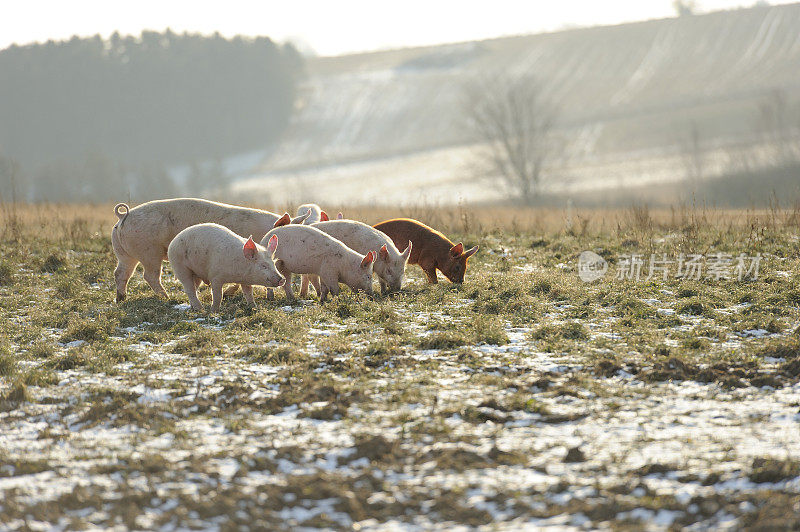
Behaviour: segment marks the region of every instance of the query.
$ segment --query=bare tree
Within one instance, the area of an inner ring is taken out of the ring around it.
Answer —
[[[759,106],[756,126],[760,132],[765,147],[764,151],[770,165],[782,165],[793,164],[800,161],[800,113],[792,109],[786,93],[782,90],[775,89],[763,99]]]
[[[673,0],[673,7],[678,15],[679,16],[690,16],[695,14],[697,10],[697,5],[696,1],[692,0]]]
[[[480,155],[501,178],[510,193],[527,204],[531,203],[539,192],[539,188],[545,166],[554,159],[559,151],[557,140],[553,133],[557,115],[556,105],[544,95],[541,86],[536,79],[530,76],[512,78],[504,77],[475,81],[466,88],[466,111],[469,127],[484,146]]]

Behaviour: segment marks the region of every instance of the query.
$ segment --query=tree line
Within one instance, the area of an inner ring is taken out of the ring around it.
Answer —
[[[207,169],[176,179],[170,169],[181,166],[201,170],[229,155],[265,148],[278,139],[287,125],[293,107],[297,84],[303,73],[303,59],[291,45],[278,45],[266,37],[226,39],[218,35],[180,34],[146,31],[139,36],[75,37],[67,41],[10,47],[0,52],[0,160],[0,193],[5,199],[64,201],[77,199],[103,201],[132,196],[140,200],[190,189],[194,177],[208,182]]]

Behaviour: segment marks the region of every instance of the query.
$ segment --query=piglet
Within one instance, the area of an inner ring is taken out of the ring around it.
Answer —
[[[288,217],[288,213],[281,219],[275,223],[275,227],[292,223],[302,223],[306,225],[312,225],[316,223],[329,221],[330,217],[319,205],[312,203],[300,205],[297,212],[297,218],[305,217],[304,221],[298,222],[294,222]],[[300,297],[306,297],[308,291],[310,276],[305,274],[301,276],[301,284]],[[343,212],[338,212],[337,219],[339,220],[343,219]]]
[[[361,253],[366,253],[372,250],[378,250],[374,267],[374,271],[380,282],[382,292],[397,291],[401,289],[404,277],[406,264],[412,251],[412,246],[410,241],[404,251],[400,252],[393,242],[387,235],[376,229],[359,221],[338,219],[316,223],[312,226],[336,238],[355,251]]]
[[[297,218],[293,219],[290,223],[303,223],[306,225],[311,225],[319,222],[328,221],[332,218],[318,205],[313,203],[299,205],[297,212]],[[337,215],[337,219],[343,219],[343,213],[340,211]],[[294,221],[305,216],[305,221]]]
[[[240,283],[247,302],[254,305],[252,285],[260,285],[268,287],[284,285],[285,279],[276,269],[274,257],[278,243],[278,236],[273,236],[264,239],[266,246],[257,245],[251,237],[247,239],[241,237],[229,229],[220,225],[211,223],[202,223],[182,230],[169,245],[167,254],[175,275],[182,283],[193,309],[202,311],[202,306],[197,297],[196,291],[201,281],[211,285],[212,293],[212,311],[218,311],[223,297],[222,288],[224,283]]]
[[[310,225],[321,221],[325,221],[329,219],[327,213],[321,209],[319,205],[312,203],[300,205],[297,210],[297,216],[307,216],[303,223],[306,225]]]
[[[292,274],[309,274],[322,303],[330,292],[333,297],[339,293],[339,282],[343,283],[355,291],[360,290],[372,295],[372,274],[376,253],[371,251],[365,255],[356,252],[338,240],[312,226],[302,225],[285,225],[271,230],[264,237],[261,244],[276,236],[282,241],[275,254],[277,270],[289,281]],[[291,282],[287,282],[283,285],[287,296],[290,300],[294,299]]]
[[[408,261],[409,264],[418,264],[425,273],[430,283],[438,283],[436,271],[438,268],[452,283],[463,283],[468,258],[478,251],[477,246],[465,251],[462,242],[454,244],[441,233],[416,220],[403,218],[399,218],[378,223],[372,227],[388,235],[397,247],[401,249],[409,243],[414,245]]]

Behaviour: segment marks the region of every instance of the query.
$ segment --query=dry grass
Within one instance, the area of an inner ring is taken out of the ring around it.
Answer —
[[[115,219],[111,205],[15,205],[16,233],[0,229],[0,433],[16,434],[0,452],[2,521],[66,523],[69,528],[208,528],[220,523],[260,529],[350,529],[349,521],[399,522],[411,526],[492,526],[493,522],[577,515],[589,526],[638,530],[662,510],[673,512],[673,527],[713,528],[731,515],[741,527],[778,528],[798,505],[798,496],[785,494],[797,482],[800,453],[783,423],[797,413],[800,369],[800,263],[795,211],[651,210],[644,206],[614,210],[506,209],[485,207],[344,208],[346,215],[372,222],[399,215],[420,218],[454,238],[481,244],[463,285],[426,285],[419,267],[408,268],[408,284],[401,293],[371,298],[344,292],[324,305],[258,298],[254,309],[239,295],[226,299],[218,315],[180,309],[186,297],[168,268],[163,278],[170,298],[160,301],[136,274],[126,302],[114,304],[114,256],[108,238]],[[582,250],[593,249],[610,260],[628,253],[676,253],[697,249],[768,254],[758,280],[618,280],[613,276],[583,284],[574,267]],[[637,458],[680,446],[680,457],[643,464]],[[679,500],[672,494],[704,482],[691,500]],[[750,456],[769,432],[773,451]],[[723,488],[743,479],[758,484],[741,490]],[[431,463],[448,484],[431,483]],[[681,415],[672,405],[698,404]],[[48,485],[75,486],[62,495]],[[399,471],[408,481],[386,482]],[[599,436],[611,430],[618,436],[610,442]],[[637,519],[626,513],[636,507],[645,513]],[[657,481],[658,495],[647,486]]]
[[[59,241],[78,241],[94,236],[109,235],[117,217],[113,213],[113,205],[79,204],[56,204],[42,203],[36,204],[20,203],[15,205],[4,204],[2,211],[3,216],[0,234],[5,241],[17,236],[13,240],[36,238]],[[14,216],[13,225],[10,217]]]
[[[504,206],[448,206],[422,205],[403,207],[322,205],[330,213],[343,212],[347,218],[356,219],[372,224],[395,217],[415,218],[448,234],[484,234],[499,231],[516,234],[543,234],[564,233],[576,236],[636,232],[646,236],[656,230],[690,232],[694,230],[709,229],[724,231],[749,227],[760,230],[778,230],[785,227],[800,227],[800,205],[791,208],[749,209],[718,209],[683,205],[667,209],[650,209],[645,204],[626,208],[606,208],[602,209]],[[38,239],[75,242],[92,237],[107,237],[116,220],[112,204],[21,204],[4,204],[1,234],[3,240]],[[278,212],[294,211],[295,206],[250,205]]]

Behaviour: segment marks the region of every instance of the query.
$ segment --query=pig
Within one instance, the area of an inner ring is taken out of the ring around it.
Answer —
[[[306,215],[307,217],[303,223],[306,225],[311,225],[315,223],[329,221],[330,219],[328,214],[318,205],[313,203],[299,205],[296,215],[301,216]],[[301,275],[301,289],[300,293],[301,297],[306,297],[308,292],[309,280],[309,275]],[[343,214],[339,211],[337,219],[343,219]],[[284,225],[280,222],[276,222],[276,226],[279,224]]]
[[[265,235],[262,243],[277,235],[282,243],[278,248],[275,256],[277,270],[288,280],[283,286],[288,299],[293,300],[294,296],[290,282],[292,273],[311,275],[321,302],[325,302],[329,293],[333,296],[339,294],[339,283],[342,282],[355,291],[362,290],[371,296],[373,267],[376,255],[374,251],[363,255],[351,249],[340,241],[312,226],[304,225],[287,225],[273,229]]]
[[[298,206],[297,215],[299,217],[307,214],[308,216],[303,223],[306,225],[311,225],[323,221],[329,221],[330,219],[329,215],[316,204],[311,203],[309,204],[305,204]],[[339,212],[336,219],[343,219],[343,212]]]
[[[320,206],[311,202],[310,204],[304,204],[299,206],[297,210],[297,216],[308,214],[307,218],[303,223],[306,225],[310,225],[322,221],[327,221],[329,218],[326,212],[322,210]]]
[[[372,226],[390,237],[397,247],[401,248],[408,243],[414,244],[408,262],[410,264],[418,264],[426,274],[429,283],[434,284],[438,282],[436,272],[437,268],[453,283],[463,283],[467,265],[467,260],[478,251],[478,245],[465,251],[462,242],[454,244],[441,233],[416,220],[404,218],[399,218],[381,222]]]
[[[338,219],[313,224],[312,226],[339,240],[356,252],[365,254],[372,250],[378,250],[374,266],[374,272],[379,279],[382,293],[400,290],[403,282],[406,264],[412,251],[412,245],[410,241],[402,254],[390,238],[380,231],[359,221]]]
[[[114,274],[116,285],[116,302],[121,302],[125,299],[128,282],[138,263],[142,263],[144,270],[144,278],[155,293],[161,297],[167,297],[161,281],[162,260],[167,260],[167,249],[173,238],[185,228],[202,223],[217,223],[230,229],[241,236],[253,235],[256,240],[260,240],[279,218],[279,215],[267,211],[230,205],[196,198],[177,198],[147,202],[131,209],[127,204],[121,203],[115,206],[114,211],[118,219],[112,230],[112,246],[118,261]],[[304,217],[298,217],[291,222],[301,223]]]
[[[284,285],[285,279],[276,269],[274,258],[279,238],[275,236],[265,240],[266,246],[257,245],[251,236],[245,239],[222,225],[211,223],[205,223],[192,226],[181,231],[171,242],[168,247],[167,255],[176,276],[183,285],[193,309],[199,311],[203,308],[197,297],[196,290],[201,281],[211,285],[212,295],[212,312],[218,312],[223,296],[222,288],[224,283],[236,283],[241,284],[245,298],[249,304],[254,305],[252,285],[271,287]]]

